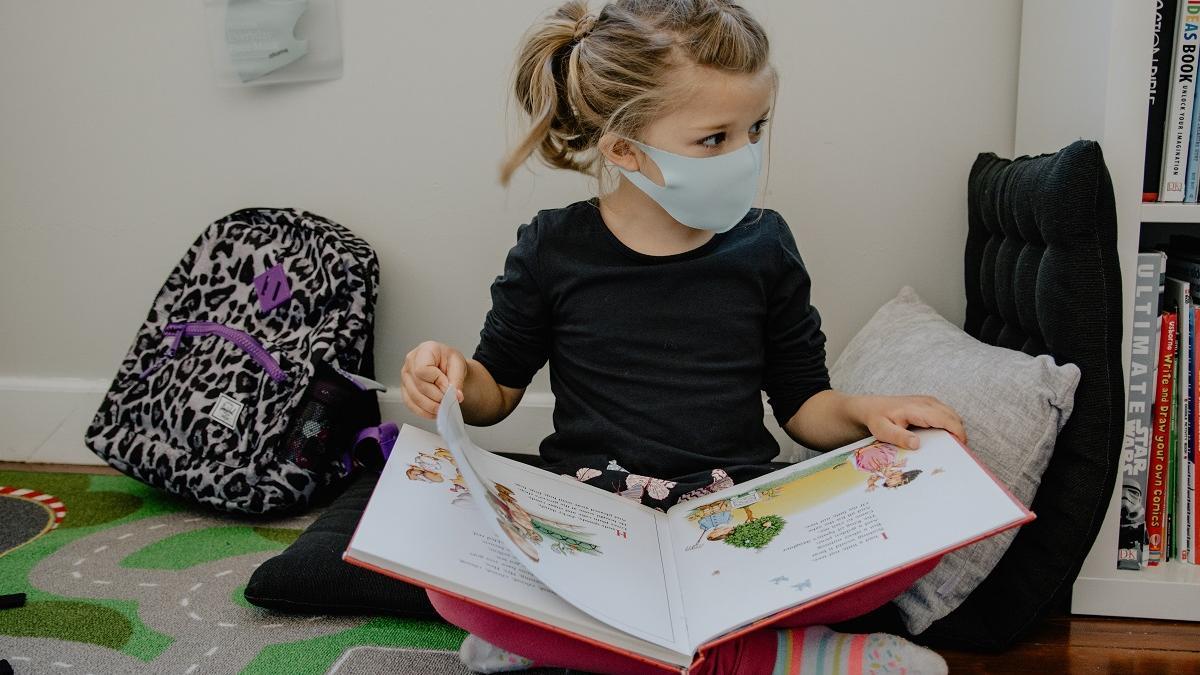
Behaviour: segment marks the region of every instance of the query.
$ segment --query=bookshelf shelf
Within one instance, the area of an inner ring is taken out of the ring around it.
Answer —
[[[1113,185],[1117,218],[1117,248],[1122,277],[1123,311],[1122,373],[1128,373],[1136,258],[1145,223],[1200,224],[1200,204],[1142,203],[1150,74],[1155,18],[1155,0],[1023,0],[1014,155],[1050,153],[1083,137],[1100,142]],[[1074,613],[1200,621],[1200,567],[1177,561],[1137,571],[1116,570],[1117,536],[1121,479],[1118,475],[1104,521],[1074,585],[1070,604]]]
[[[1200,223],[1200,204],[1166,203],[1142,203],[1140,209],[1140,222],[1179,223]]]

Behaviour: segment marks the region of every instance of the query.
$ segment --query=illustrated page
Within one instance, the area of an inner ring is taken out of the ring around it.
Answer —
[[[406,425],[401,431],[345,556],[492,604],[520,612],[547,623],[578,632],[664,660],[680,661],[659,647],[631,637],[589,615],[560,597],[535,577],[510,548],[511,541],[488,524],[496,518],[491,508],[481,509],[472,498],[458,463],[440,436]],[[553,538],[543,537],[545,556],[567,556],[551,549]],[[532,550],[539,556],[544,554],[535,546]]]
[[[455,397],[448,391],[439,412],[437,427],[458,461],[468,490],[475,495],[486,520],[522,564],[556,594],[598,619],[639,638],[689,653],[678,586],[675,578],[665,514],[565,476],[560,476],[484,451],[470,441]]]
[[[668,513],[689,629],[696,645],[775,612],[808,601],[1031,516],[944,430],[922,430],[920,448],[911,451],[868,439],[771,474],[673,507]]]

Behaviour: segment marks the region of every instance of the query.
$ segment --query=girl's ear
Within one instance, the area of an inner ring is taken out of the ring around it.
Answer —
[[[630,172],[639,172],[641,165],[641,161],[644,156],[637,147],[623,138],[611,133],[607,133],[602,136],[597,144],[597,149],[608,162]]]

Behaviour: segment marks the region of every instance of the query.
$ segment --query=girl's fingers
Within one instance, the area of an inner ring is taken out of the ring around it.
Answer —
[[[878,440],[892,444],[902,448],[914,449],[919,446],[919,438],[905,427],[887,418],[881,418],[869,429]]]
[[[925,428],[938,428],[946,430],[962,442],[966,444],[966,433],[960,417],[950,408],[935,399],[931,402],[922,406],[903,409],[896,417],[896,421],[901,424]]]
[[[405,405],[415,414],[426,419],[433,419],[432,415],[424,410],[414,403],[406,388],[402,388],[402,394]]]
[[[449,359],[447,366],[447,374],[449,383],[456,387],[457,394],[457,398],[460,403],[464,400],[463,388],[467,372],[466,359],[456,354]]]
[[[423,396],[433,402],[435,406],[440,406],[442,400],[444,396],[444,391],[434,384],[418,379],[414,381],[414,388]]]
[[[407,373],[402,373],[402,388],[405,396],[406,402],[413,411],[429,419],[435,419],[438,406],[438,403],[422,393],[418,386],[418,380]],[[432,386],[425,383],[426,386]]]

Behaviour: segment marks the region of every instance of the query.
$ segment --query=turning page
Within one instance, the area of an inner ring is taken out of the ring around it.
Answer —
[[[920,448],[911,451],[868,439],[759,478],[673,507],[667,512],[693,648],[748,623],[1033,518],[1032,514],[995,480],[953,436],[940,429],[919,430]]]
[[[511,551],[537,578],[559,596],[597,619],[638,638],[690,655],[688,641],[665,514],[648,507],[565,476],[559,476],[485,451],[474,445],[467,435],[454,389],[445,393],[438,415],[438,430],[457,460],[464,480],[484,519]]]

